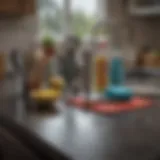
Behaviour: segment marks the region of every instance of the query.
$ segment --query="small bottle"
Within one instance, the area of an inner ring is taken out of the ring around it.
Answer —
[[[106,87],[108,79],[108,63],[106,53],[107,55],[107,41],[104,39],[100,39],[98,44],[96,53],[94,63],[94,70],[96,70],[92,73],[95,75],[94,81],[95,87],[96,92],[103,92]]]
[[[96,56],[95,65],[95,81],[96,91],[101,92],[103,92],[106,87],[108,79],[107,81],[107,79],[108,65],[106,56],[101,55],[97,55],[99,56]]]

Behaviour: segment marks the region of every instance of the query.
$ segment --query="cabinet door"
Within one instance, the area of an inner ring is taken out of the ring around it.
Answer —
[[[27,14],[31,14],[35,13],[36,7],[36,1],[34,0],[23,0],[23,3],[24,9],[23,13],[27,15]]]
[[[21,1],[23,0],[1,0],[0,5],[0,13],[3,14],[8,14],[21,13],[22,9],[21,8]]]

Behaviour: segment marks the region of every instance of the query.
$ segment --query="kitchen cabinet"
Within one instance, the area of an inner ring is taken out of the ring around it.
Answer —
[[[0,16],[10,15],[11,16],[18,15],[22,16],[20,15],[27,15],[33,13],[35,10],[35,0],[0,0]]]
[[[24,8],[23,13],[24,15],[28,14],[32,14],[35,13],[36,9],[36,1],[34,0],[23,0],[23,5]],[[21,0],[21,1],[22,1],[22,0]]]
[[[10,15],[21,14],[22,9],[20,8],[22,7],[21,4],[21,0],[1,0],[0,5],[0,14],[3,15]]]

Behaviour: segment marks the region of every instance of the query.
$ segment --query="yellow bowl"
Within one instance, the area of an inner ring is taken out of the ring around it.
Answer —
[[[38,89],[40,90],[35,90],[30,93],[30,97],[35,100],[38,101],[54,101],[58,99],[61,95],[61,91],[55,91],[51,89]]]

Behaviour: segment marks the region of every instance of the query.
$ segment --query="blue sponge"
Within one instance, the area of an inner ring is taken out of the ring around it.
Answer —
[[[119,100],[129,100],[133,95],[133,93],[131,89],[124,86],[109,86],[111,87],[107,88],[104,94],[104,98],[106,99],[113,100],[121,101]]]

